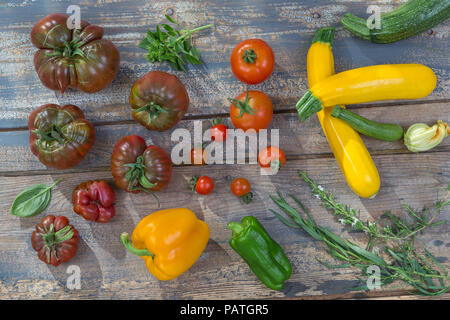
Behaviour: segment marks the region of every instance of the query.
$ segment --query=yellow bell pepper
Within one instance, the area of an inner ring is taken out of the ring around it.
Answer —
[[[197,260],[205,248],[209,239],[209,227],[204,221],[198,220],[194,212],[185,208],[176,208],[157,211],[143,218],[138,224],[132,233],[131,244],[128,233],[121,233],[120,238],[126,249],[132,253],[142,257],[146,264],[147,269],[158,279],[164,281],[173,279],[188,270]]]
[[[342,120],[335,118],[331,116],[332,108],[326,108],[317,113],[321,125],[334,155],[350,187],[358,196],[366,198],[375,196],[380,188],[380,178],[376,167],[367,149],[358,133]],[[318,30],[315,35],[307,55],[307,67],[308,81],[310,88],[324,79],[334,74],[334,61],[331,44],[334,36],[334,28],[324,28]]]

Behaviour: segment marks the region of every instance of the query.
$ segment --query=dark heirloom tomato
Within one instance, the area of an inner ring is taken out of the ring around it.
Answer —
[[[115,214],[115,206],[114,208],[115,195],[114,191],[105,180],[99,180],[92,181],[90,180],[79,185],[73,190],[72,196],[73,210],[87,220],[99,222],[103,223],[109,221]]]
[[[172,172],[172,163],[169,157],[163,149],[153,145],[147,146],[143,138],[136,135],[131,135],[121,138],[115,146],[112,152],[111,163],[111,171],[117,186],[129,192],[135,193],[143,191],[157,191],[162,189],[169,183]]]
[[[32,152],[46,166],[58,169],[65,169],[70,168],[78,164],[86,155],[94,143],[95,139],[95,131],[93,125],[85,119],[83,112],[77,107],[73,105],[60,106],[55,104],[46,104],[34,110],[30,115],[28,119],[28,125],[30,132],[29,144]]]
[[[31,244],[34,250],[38,252],[39,259],[45,263],[57,266],[61,263],[66,262],[73,258],[77,252],[79,239],[78,232],[73,226],[69,224],[69,220],[63,216],[58,216],[48,215],[42,219],[40,223],[35,226],[35,230],[31,236]]]
[[[103,28],[95,25],[91,25],[85,21],[81,21],[81,29],[69,30],[66,23],[69,15],[59,13],[48,15],[37,22],[31,32],[31,40],[34,46],[39,49],[34,55],[34,66],[42,83],[50,89],[64,92],[68,86],[90,93],[100,91],[110,84],[115,77],[119,69],[120,57],[118,50],[111,41],[103,39]]]
[[[160,71],[150,71],[133,84],[129,98],[129,103],[131,107],[133,118],[149,130],[163,131],[172,128],[175,124],[179,122],[186,112],[189,105],[189,96],[184,86],[176,76]]]

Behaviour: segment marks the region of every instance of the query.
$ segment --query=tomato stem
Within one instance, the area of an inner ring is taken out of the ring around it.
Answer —
[[[248,193],[240,197],[242,201],[246,204],[250,204],[248,203],[252,202],[253,198],[253,194],[252,192],[248,192]]]
[[[133,191],[137,189],[135,188],[140,185],[145,189],[150,189],[156,186],[156,184],[149,181],[145,174],[145,169],[144,160],[142,156],[138,156],[135,163],[124,164],[125,168],[126,167],[132,168],[126,173],[126,178],[129,183],[128,188],[129,191]]]
[[[193,176],[189,182],[189,187],[194,193],[195,191],[195,189],[198,181],[198,177],[194,176]]]
[[[68,225],[61,229],[55,232],[54,229],[54,224],[52,223],[49,228],[46,232],[47,233],[42,234],[42,238],[44,242],[46,252],[47,262],[50,263],[50,259],[51,253],[58,259],[56,252],[56,247],[58,244],[71,239],[73,237],[74,233],[71,226]]]
[[[56,47],[52,45],[48,44],[45,44],[49,47],[55,51],[51,53],[47,53],[47,56],[56,56],[66,58],[74,58],[77,56],[85,57],[85,56],[84,52],[79,48],[83,45],[84,45],[84,41],[80,41],[80,40],[77,36],[80,30],[76,29],[75,29],[73,33],[73,38],[70,42],[64,41],[64,47]]]
[[[148,124],[152,124],[150,123],[155,119],[162,113],[168,113],[168,111],[164,109],[164,108],[152,101],[148,104],[135,110],[135,112],[148,112],[149,115]]]
[[[243,101],[235,99],[228,98],[229,101],[236,107],[240,110],[240,114],[235,118],[240,118],[242,117],[244,113],[253,114],[253,115],[256,114],[256,110],[251,107],[249,103],[249,91],[247,90],[245,101]]]
[[[62,132],[60,128],[54,124],[53,124],[49,130],[45,131],[45,132],[38,128],[32,130],[32,132],[39,135],[41,139],[42,139],[48,142],[57,141],[62,144],[66,144],[63,138],[61,137],[63,136]]]
[[[249,49],[244,51],[243,56],[242,54],[243,61],[247,63],[254,63],[257,57],[256,53],[255,52],[252,48]]]

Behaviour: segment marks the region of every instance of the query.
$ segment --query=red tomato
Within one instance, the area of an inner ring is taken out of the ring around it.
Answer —
[[[274,55],[272,50],[268,44],[262,40],[258,39],[249,39],[241,42],[235,47],[231,55],[231,68],[236,78],[245,83],[250,84],[257,84],[267,79],[273,71],[274,63]]]
[[[222,142],[226,139],[227,127],[223,124],[221,123],[221,119],[217,118],[212,121],[213,125],[213,126],[211,129],[211,140],[214,141],[218,142]]]
[[[250,192],[250,184],[248,180],[244,178],[236,178],[231,184],[231,192],[235,195],[240,197]]]
[[[286,163],[286,157],[283,151],[279,148],[275,146],[268,146],[268,147],[260,151],[258,155],[258,161],[261,167],[266,168],[270,167],[274,169],[278,169]]]
[[[228,99],[231,103],[230,112],[230,117],[233,123],[236,127],[244,130],[253,129],[258,132],[260,129],[264,129],[268,127],[272,119],[273,109],[272,103],[269,97],[262,92],[254,90],[251,91],[243,92],[234,99]]]
[[[198,165],[205,165],[207,157],[204,149],[200,147],[195,147],[197,148],[193,148],[192,147],[190,156],[191,158],[191,164]]]
[[[251,202],[253,198],[253,195],[251,191],[250,193],[250,189],[251,187],[249,182],[246,178],[239,177],[234,180],[231,184],[231,192],[235,195],[239,197],[243,200],[243,202],[247,204]]]
[[[207,176],[202,176],[198,179],[194,176],[191,181],[191,186],[192,184],[195,189],[195,190],[198,194],[205,195],[209,194],[213,191],[214,187],[214,183],[213,179]]]

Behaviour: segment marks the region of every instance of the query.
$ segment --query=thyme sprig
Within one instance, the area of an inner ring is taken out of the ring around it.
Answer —
[[[202,64],[199,51],[193,44],[192,35],[201,30],[212,27],[214,25],[210,24],[192,29],[184,28],[169,16],[165,15],[166,19],[180,29],[176,29],[170,25],[166,24],[157,25],[155,31],[148,30],[144,39],[137,45],[148,52],[146,57],[151,63],[167,61],[172,68],[179,71],[181,70],[186,72],[185,63],[196,64]]]
[[[359,217],[359,212],[347,206],[337,203],[331,193],[326,192],[303,172],[299,171],[300,175],[310,186],[315,196],[322,200],[322,204],[327,208],[335,210],[335,214],[340,216],[357,230],[367,230],[367,233],[372,232],[370,236],[376,240],[379,235],[383,241],[394,240],[393,245],[384,244],[383,251],[391,261],[387,261],[377,253],[369,246],[365,249],[348,240],[343,239],[328,229],[316,224],[306,207],[295,196],[289,195],[301,209],[305,217],[296,209],[288,203],[278,190],[277,197],[271,196],[275,204],[286,214],[287,218],[273,210],[269,210],[289,227],[303,230],[315,239],[323,242],[327,245],[329,254],[337,260],[344,261],[339,265],[333,265],[320,261],[324,265],[329,268],[337,268],[354,267],[361,270],[363,277],[367,278],[369,269],[375,266],[380,269],[380,286],[386,285],[398,280],[402,281],[416,289],[411,293],[432,296],[437,296],[445,293],[450,289],[450,285],[446,284],[450,278],[446,269],[424,246],[423,253],[419,253],[415,246],[415,237],[418,232],[426,228],[438,225],[431,223],[423,224],[421,228],[411,229],[406,222],[398,218],[390,219],[394,226],[402,226],[403,230],[412,230],[416,232],[403,233],[393,231],[389,232],[379,229],[371,228],[379,224],[374,222],[370,223],[361,221]],[[449,204],[447,192],[446,198],[436,200],[433,206],[437,213]],[[369,290],[367,279],[359,278],[363,284],[358,287],[352,288],[352,290]],[[419,220],[421,216],[411,209],[410,215]],[[450,184],[446,190],[450,190]],[[388,218],[393,216],[388,214]]]

